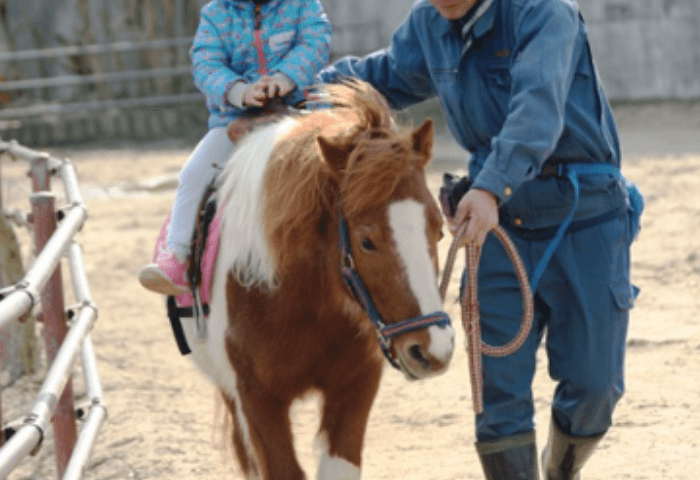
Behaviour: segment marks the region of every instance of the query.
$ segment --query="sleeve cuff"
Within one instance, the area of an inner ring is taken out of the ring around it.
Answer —
[[[229,90],[226,95],[226,98],[229,103],[235,107],[239,108],[243,108],[243,100],[246,88],[249,85],[244,82],[240,81],[234,84]]]
[[[290,92],[294,90],[297,86],[297,83],[287,74],[282,71],[276,71],[270,76],[273,78],[280,81],[285,83],[289,88]]]
[[[517,186],[513,184],[512,180],[506,176],[490,170],[487,175],[484,175],[485,171],[483,169],[476,177],[472,186],[473,188],[477,188],[491,192],[498,198],[499,205],[509,201],[517,188]]]

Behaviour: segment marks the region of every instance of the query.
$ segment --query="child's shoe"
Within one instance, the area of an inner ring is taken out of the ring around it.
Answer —
[[[167,295],[179,295],[188,292],[186,276],[187,264],[179,261],[174,252],[166,250],[159,254],[154,263],[149,264],[142,268],[138,276],[140,283],[146,288],[155,292]]]

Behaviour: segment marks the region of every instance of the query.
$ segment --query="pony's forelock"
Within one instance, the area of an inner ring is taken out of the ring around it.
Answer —
[[[388,200],[394,193],[396,187],[402,179],[409,175],[414,169],[416,162],[411,149],[410,138],[393,132],[385,138],[361,140],[353,151],[350,157],[346,171],[340,186],[345,213],[351,217],[362,211],[375,209],[379,205],[386,204]],[[365,136],[371,136],[375,131]]]

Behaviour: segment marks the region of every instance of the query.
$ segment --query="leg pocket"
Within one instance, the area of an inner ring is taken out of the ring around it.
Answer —
[[[615,301],[615,303],[620,310],[628,310],[633,308],[636,298],[641,290],[638,287],[630,283],[629,279],[627,278],[618,277],[611,283],[610,288],[611,293]]]

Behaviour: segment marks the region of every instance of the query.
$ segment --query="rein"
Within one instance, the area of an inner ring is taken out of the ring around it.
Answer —
[[[481,336],[477,286],[477,273],[480,254],[480,249],[472,243],[465,245],[463,240],[468,224],[465,223],[454,238],[448,253],[439,288],[441,297],[444,300],[458,250],[464,245],[466,252],[466,263],[467,279],[461,299],[462,311],[462,321],[467,339],[467,349],[474,411],[477,415],[483,412],[483,386],[482,355],[500,357],[508,355],[516,351],[523,343],[529,334],[532,326],[534,309],[534,302],[525,267],[513,243],[505,231],[498,225],[492,231],[503,245],[514,267],[519,282],[523,300],[523,314],[521,326],[518,333],[508,344],[501,346],[491,346],[482,341]]]
[[[400,371],[402,369],[390,351],[392,338],[402,334],[422,329],[434,325],[444,327],[450,324],[450,319],[447,313],[443,311],[439,311],[390,324],[386,324],[382,319],[376,307],[359,274],[356,270],[351,250],[347,223],[340,209],[338,224],[339,234],[339,247],[341,255],[341,272],[344,282],[364,309],[374,326],[384,355],[391,365]]]

